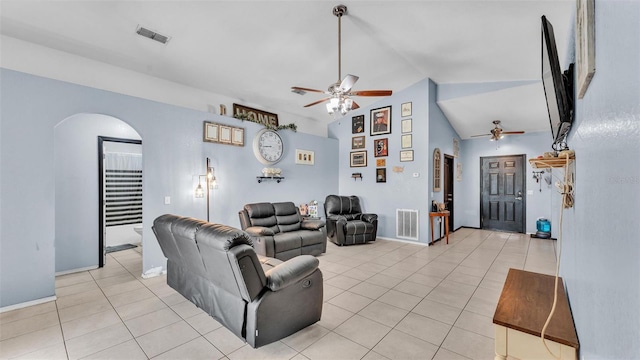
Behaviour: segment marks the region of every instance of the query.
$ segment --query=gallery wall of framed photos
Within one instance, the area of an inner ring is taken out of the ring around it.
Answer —
[[[371,141],[376,168],[376,173],[375,178],[377,183],[387,183],[386,159],[389,155],[390,143],[400,144],[399,159],[400,162],[407,162],[414,161],[413,141],[412,106],[412,102],[406,102],[401,104],[400,112],[401,118],[401,122],[400,126],[401,132],[396,138],[391,137],[392,131],[392,105],[371,109],[369,112],[369,119],[367,120],[364,115],[353,116],[351,124],[352,134],[351,140],[350,167],[366,167],[368,163],[367,158],[368,154],[367,150],[366,127],[369,127],[368,131]],[[382,137],[382,135],[387,135],[387,137]]]

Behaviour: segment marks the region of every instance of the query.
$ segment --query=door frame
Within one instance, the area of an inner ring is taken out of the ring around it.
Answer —
[[[455,191],[454,187],[455,183],[454,177],[455,175],[454,171],[455,165],[455,157],[452,155],[444,154],[443,169],[445,164],[449,163],[449,167],[448,171],[443,171],[443,202],[448,202],[447,195],[445,189],[449,188],[451,192],[451,196],[452,198],[450,208],[446,210],[450,210],[449,221],[449,231],[454,231],[454,214],[455,208],[454,204],[455,198]]]
[[[104,209],[105,204],[104,191],[105,186],[104,181],[105,172],[104,165],[104,153],[103,148],[104,142],[109,142],[126,143],[142,145],[142,140],[119,138],[103,136],[98,135],[98,140],[98,212],[99,216],[98,223],[98,251],[99,260],[98,267],[100,268],[104,266],[105,249],[104,245],[105,243],[105,233],[106,231],[104,217],[105,216]]]
[[[527,185],[526,176],[526,167],[527,161],[526,154],[515,154],[511,155],[483,156],[479,157],[480,174],[479,183],[480,193],[479,214],[479,218],[480,229],[484,229],[482,205],[483,203],[483,181],[484,177],[483,170],[483,159],[492,158],[517,157],[522,157],[522,164],[521,168],[522,174],[522,194],[523,192],[522,201],[522,218],[523,218],[521,231],[518,232],[521,233],[526,234],[526,225],[527,221],[526,216],[526,201],[527,195],[526,183]]]

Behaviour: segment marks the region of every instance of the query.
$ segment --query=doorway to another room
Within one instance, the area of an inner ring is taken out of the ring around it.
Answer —
[[[118,138],[99,136],[98,141],[99,195],[99,267],[104,267],[107,253],[134,248],[142,245],[142,144],[141,140]]]
[[[452,232],[454,231],[454,156],[445,154],[444,156],[443,179],[443,187],[444,191],[443,196],[443,200],[446,209],[450,212],[448,224],[449,224],[449,231]]]
[[[481,187],[480,191],[481,199],[480,227],[483,229],[524,233],[526,221],[526,183],[524,175],[525,169],[525,155],[511,155],[509,156],[481,157]]]

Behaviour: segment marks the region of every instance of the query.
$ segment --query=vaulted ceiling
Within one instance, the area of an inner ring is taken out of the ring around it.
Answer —
[[[1,34],[171,81],[204,91],[220,94],[253,104],[272,112],[285,111],[299,117],[301,121],[332,122],[323,105],[307,108],[302,106],[321,98],[323,94],[309,93],[302,96],[291,92],[291,85],[324,90],[338,79],[337,19],[332,13],[333,6],[343,3],[348,6],[348,14],[342,18],[342,75],[353,74],[360,77],[354,90],[387,89],[397,92],[425,78],[430,78],[441,85],[439,104],[462,139],[489,130],[493,119],[500,119],[505,130],[545,131],[549,129],[543,90],[540,80],[540,16],[545,15],[553,23],[561,61],[566,57],[575,0],[522,1],[518,0],[488,1],[481,0],[405,1],[76,1],[32,1],[2,0],[0,4]],[[135,33],[138,24],[171,37],[166,46],[139,36]],[[359,97],[355,99],[362,107],[380,99]]]

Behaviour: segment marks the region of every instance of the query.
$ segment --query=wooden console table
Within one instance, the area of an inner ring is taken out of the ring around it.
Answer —
[[[510,268],[493,319],[495,326],[495,360],[503,360],[508,358],[529,359],[555,359],[552,355],[547,352],[540,337],[542,329],[551,309],[553,302],[555,277],[547,275]],[[545,333],[546,344],[552,352],[561,359],[577,359],[579,344],[572,316],[561,277],[558,286],[558,298],[555,312]]]
[[[435,240],[434,238],[433,219],[435,217],[439,217],[437,218],[443,217],[445,220],[445,222],[446,244],[448,244],[449,236],[449,217],[450,213],[448,210],[447,210],[436,212],[431,212],[429,213],[431,232],[431,240],[430,245],[434,244]],[[442,236],[442,227],[440,226],[439,234],[439,238],[443,237]]]

